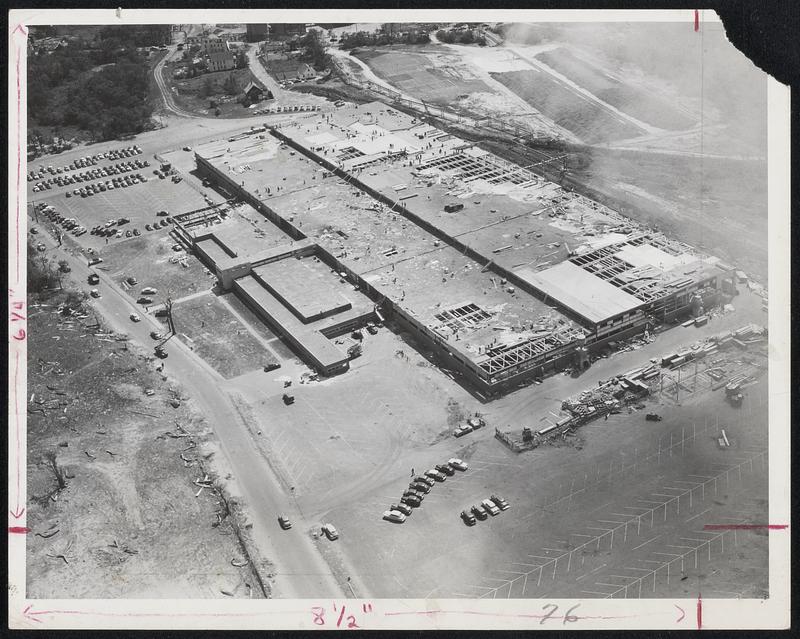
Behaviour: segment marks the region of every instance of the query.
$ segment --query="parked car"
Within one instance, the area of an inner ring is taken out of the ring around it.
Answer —
[[[156,340],[160,340],[164,338],[164,337],[160,332],[156,331],[151,331],[150,336],[152,339]]]
[[[421,475],[418,475],[413,478],[413,482],[418,482],[426,484],[432,487],[435,483],[435,481],[429,477]]]
[[[446,476],[442,473],[435,469],[431,469],[423,473],[427,476],[437,481],[442,482],[446,481]]]
[[[485,421],[480,417],[476,416],[468,419],[466,423],[474,429],[472,430],[476,430],[485,426]]]
[[[502,511],[506,510],[510,507],[507,501],[501,497],[496,495],[492,494],[490,498],[492,502],[494,502],[498,508]]]
[[[477,506],[473,505],[469,511],[479,520],[486,520],[488,516],[485,511]]]
[[[449,465],[445,464],[437,464],[435,467],[436,470],[448,476],[454,476],[455,472]]]
[[[279,524],[283,530],[287,530],[291,528],[292,524],[288,517],[284,515],[279,515],[278,520]]]
[[[134,228],[133,231],[132,230],[134,236],[140,236],[141,234],[139,230]]]
[[[139,281],[133,276],[131,276],[125,279],[126,283],[132,286],[136,285]]]
[[[458,438],[469,433],[473,431],[473,427],[467,424],[458,426],[453,432],[453,435]]]
[[[89,260],[89,266],[92,266],[103,262],[103,259],[98,257],[94,257]]]
[[[339,538],[338,530],[331,524],[327,523],[323,524],[321,530],[326,535],[329,540],[335,540]]]
[[[157,347],[153,350],[157,358],[163,359],[167,358],[168,354],[162,346],[155,346]]]
[[[404,495],[401,499],[401,503],[406,504],[414,508],[421,506],[422,501],[418,496],[414,496],[409,494],[410,495]]]
[[[490,499],[486,499],[481,502],[481,505],[487,513],[493,515],[491,516],[496,516],[500,511],[496,505]]]
[[[377,327],[371,322],[366,325],[366,329],[370,335],[375,335],[378,331]]]
[[[137,299],[137,303],[140,304],[145,305],[152,304],[153,302],[152,298],[145,296],[141,296]]]
[[[93,298],[99,298],[100,296],[98,289],[91,289],[90,294]]]
[[[166,216],[168,215],[168,211],[164,210],[159,210],[156,215],[161,217]]]
[[[136,322],[142,321],[139,315],[135,313],[131,313],[130,316],[131,321]]]
[[[462,471],[466,471],[468,467],[466,463],[462,460],[457,458],[452,458],[448,460],[449,467]]]
[[[406,516],[400,512],[395,510],[388,510],[383,513],[383,519],[395,523],[402,523],[406,521]]]
[[[468,512],[469,511],[463,510],[460,515],[462,519],[467,526],[473,526],[476,524],[476,520],[475,516]]]
[[[424,494],[430,493],[431,487],[427,484],[417,482],[413,482],[409,484],[409,489]]]
[[[405,504],[393,504],[390,506],[390,510],[398,511],[407,516],[411,515],[413,511],[410,507]]]
[[[418,498],[420,501],[424,500],[424,494],[421,492],[409,489],[409,490],[404,491],[403,496],[410,496]]]

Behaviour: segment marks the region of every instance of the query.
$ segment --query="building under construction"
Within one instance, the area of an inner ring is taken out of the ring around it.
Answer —
[[[331,283],[346,284],[346,298],[370,299],[367,312],[338,310],[324,318],[338,326],[355,326],[376,312],[414,335],[423,350],[434,350],[444,364],[482,394],[493,395],[568,366],[587,367],[591,351],[714,303],[724,280],[731,284],[730,269],[715,258],[645,228],[605,206],[564,189],[535,173],[536,166],[519,167],[382,103],[345,107],[334,113],[301,115],[279,127],[255,130],[196,148],[197,170],[266,218],[259,227],[276,238],[242,253],[224,241],[215,225],[190,225],[176,218],[176,229],[216,273],[222,286],[236,291],[258,308],[257,290],[266,290],[295,320],[304,295],[319,296],[324,288],[295,291],[291,302],[277,292],[271,282],[306,278],[301,264],[310,258],[326,268]],[[276,307],[261,313],[274,326],[284,320]],[[327,366],[321,372],[344,370],[340,364]],[[331,330],[314,329],[324,340]],[[282,262],[286,268],[267,268],[272,262]],[[332,301],[325,307],[330,311],[341,307]],[[302,275],[293,275],[292,263]]]

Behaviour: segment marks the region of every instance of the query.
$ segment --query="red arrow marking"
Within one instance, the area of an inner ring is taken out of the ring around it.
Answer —
[[[28,32],[27,28],[23,25],[25,24],[19,23],[12,33],[16,33],[18,32],[22,33],[23,36],[27,36]]]
[[[681,617],[676,620],[676,623],[678,623],[684,619],[685,617],[685,612],[681,607],[676,604],[675,603],[675,607],[681,612]]]
[[[699,631],[702,627],[702,601],[701,596],[702,595],[698,594],[697,607],[697,628]]]
[[[8,532],[11,534],[25,534],[31,531],[30,530],[30,529],[26,527],[17,526],[13,526],[8,528]]]

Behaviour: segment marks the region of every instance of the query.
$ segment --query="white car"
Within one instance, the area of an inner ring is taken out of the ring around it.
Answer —
[[[130,316],[131,321],[136,322],[142,321],[141,320],[141,318],[135,313],[131,313]]]
[[[337,530],[331,523],[327,523],[322,525],[321,530],[326,535],[328,539],[332,541],[338,539],[339,535]]]
[[[495,503],[488,499],[484,499],[481,503],[481,505],[486,512],[492,516],[496,516],[500,511]]]
[[[99,298],[100,296],[98,289],[91,289],[90,294],[93,298]]]
[[[388,510],[383,513],[383,519],[395,523],[402,523],[406,520],[406,516],[400,512],[396,510]]]
[[[456,458],[452,458],[448,460],[448,464],[453,468],[462,471],[467,471],[468,466],[463,460]]]

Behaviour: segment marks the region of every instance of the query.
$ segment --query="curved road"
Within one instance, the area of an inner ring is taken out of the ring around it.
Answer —
[[[349,596],[339,586],[330,570],[306,532],[310,525],[283,491],[274,475],[258,452],[230,397],[218,387],[220,378],[200,363],[197,356],[177,339],[167,342],[169,357],[165,361],[165,372],[174,377],[190,395],[213,428],[234,475],[232,489],[243,498],[246,511],[252,522],[251,534],[262,556],[274,563],[273,597],[290,598],[335,597]],[[155,344],[149,335],[151,330],[163,330],[163,326],[137,306],[130,297],[107,276],[101,276],[100,290],[103,297],[92,301],[113,329],[128,335],[131,340],[149,350]],[[42,234],[50,252],[63,256],[71,263],[74,280],[85,282],[91,269],[82,255],[73,255],[56,247],[52,237]],[[290,531],[281,531],[276,518],[282,513],[287,514],[296,524]],[[143,321],[133,324],[128,317],[133,312],[137,312]]]
[[[181,117],[199,119],[200,117],[189,112],[182,110],[175,102],[170,89],[163,77],[162,72],[164,66],[167,60],[171,58],[178,48],[174,45],[169,47],[167,52],[155,66],[153,69],[154,78],[162,96],[166,109]]]

